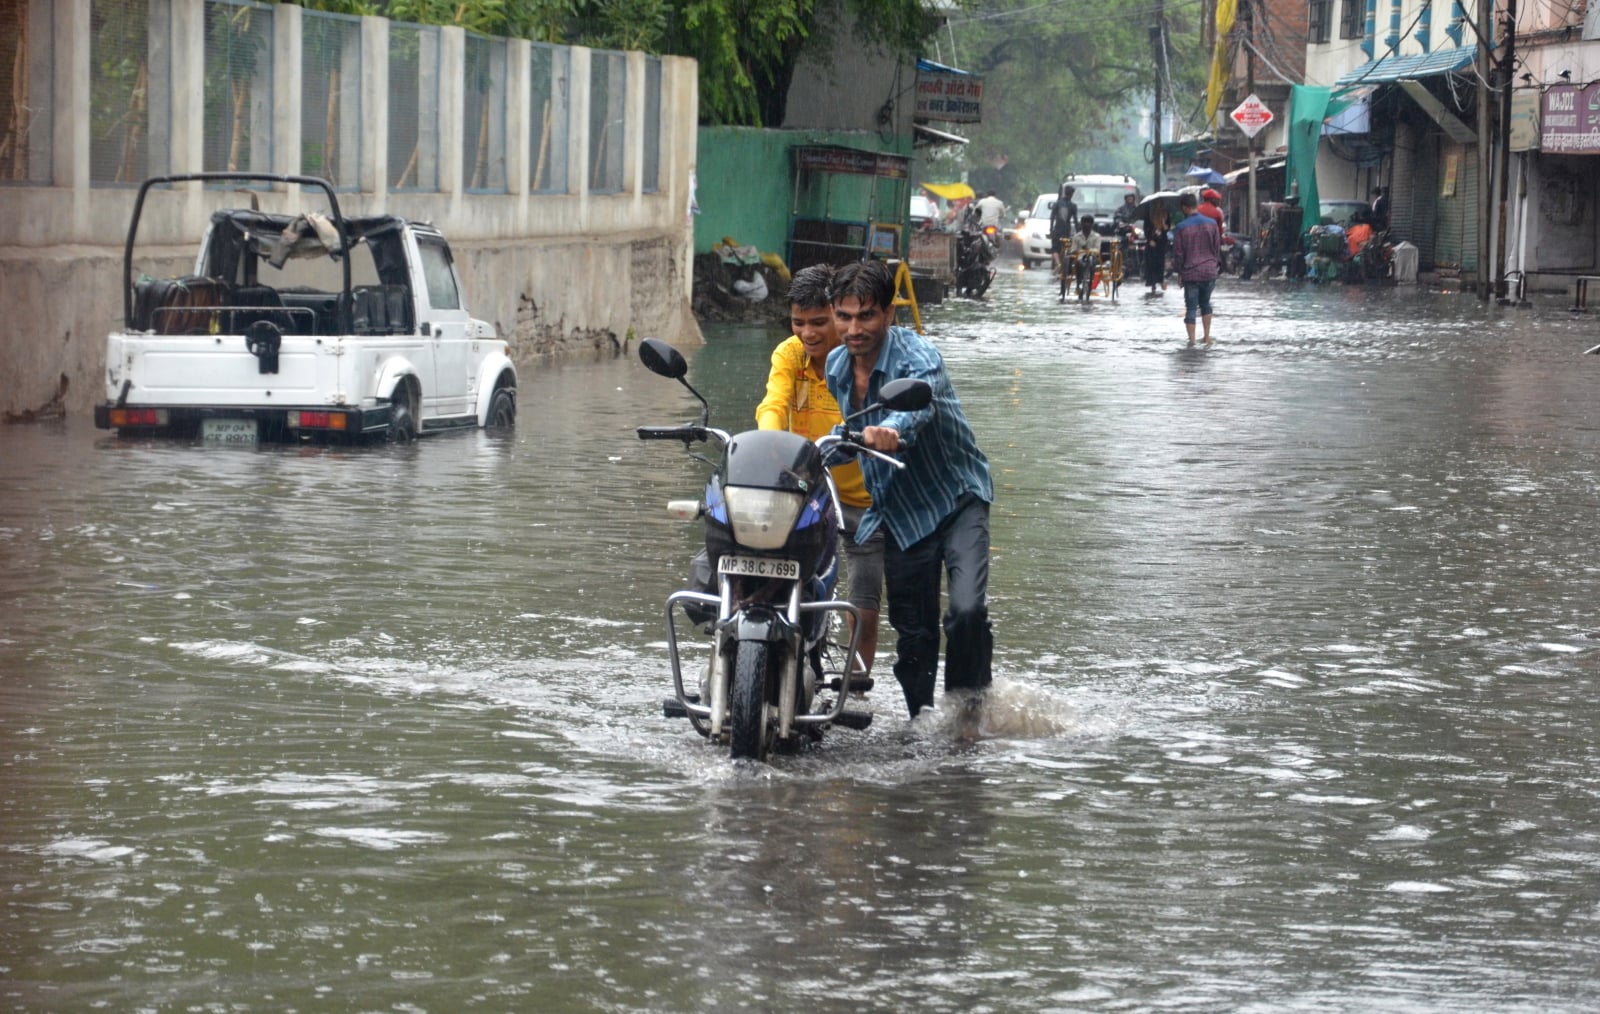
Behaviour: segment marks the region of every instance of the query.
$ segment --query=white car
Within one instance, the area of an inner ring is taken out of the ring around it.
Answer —
[[[313,177],[203,172],[150,179],[141,187],[129,231],[124,266],[124,326],[106,339],[105,401],[95,407],[95,426],[125,433],[163,433],[215,443],[242,444],[310,438],[408,440],[430,432],[461,427],[510,428],[516,415],[517,372],[490,324],[470,317],[449,248],[437,229],[391,215],[344,219],[330,183]],[[272,213],[236,207],[213,212],[190,275],[174,278],[135,274],[134,249],[140,215],[151,187],[192,180],[234,186],[251,182],[300,184],[308,192],[323,189],[327,210]]]
[[[1040,261],[1050,261],[1052,252],[1049,235],[1051,213],[1057,196],[1054,192],[1039,195],[1019,230],[1021,243],[1021,254],[1025,267],[1031,268]]]
[[[940,214],[936,201],[922,194],[914,194],[910,199],[909,216],[912,229],[926,228],[929,222],[937,223],[940,219]]]

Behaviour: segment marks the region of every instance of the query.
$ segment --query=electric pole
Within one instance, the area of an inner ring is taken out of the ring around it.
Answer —
[[[1149,33],[1155,70],[1155,92],[1152,117],[1153,139],[1152,161],[1153,165],[1153,193],[1161,190],[1164,180],[1162,150],[1162,97],[1166,83],[1164,0],[1156,0],[1155,13],[1155,22]]]
[[[1489,40],[1493,33],[1492,9],[1495,0],[1479,0],[1476,19],[1478,43],[1477,138],[1474,152],[1478,168],[1478,198],[1482,200],[1482,188],[1492,185],[1490,153],[1490,124],[1489,107],[1490,93],[1487,81],[1494,69]],[[1491,293],[1491,274],[1488,265],[1484,263],[1490,256],[1489,248],[1491,217],[1487,214],[1477,215],[1477,234],[1478,270],[1477,287],[1481,301],[1488,301]],[[1483,200],[1481,207],[1489,208],[1489,202]]]
[[[1246,234],[1252,243],[1255,239],[1257,227],[1257,184],[1256,169],[1257,159],[1255,137],[1246,132],[1248,164]],[[1241,0],[1244,24],[1246,57],[1246,97],[1254,95],[1254,0]]]
[[[1498,193],[1498,210],[1494,272],[1496,297],[1503,304],[1508,301],[1505,267],[1506,236],[1508,220],[1507,206],[1509,185],[1510,132],[1512,109],[1512,82],[1514,78],[1517,0],[1508,0],[1504,41],[1505,47],[1498,82],[1502,92],[1500,99],[1499,154],[1496,178]]]

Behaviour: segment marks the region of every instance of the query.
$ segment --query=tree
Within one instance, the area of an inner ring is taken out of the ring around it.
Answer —
[[[995,163],[1003,164],[1005,186],[994,186],[1012,201],[1055,189],[1061,178],[1072,171],[1122,171],[1141,179],[1144,164],[1112,165],[1101,153],[1126,149],[1124,139],[1155,90],[1155,63],[1151,37],[1156,5],[1115,0],[1079,0],[1066,4],[1035,0],[1005,0],[970,18],[952,17],[950,27],[957,53],[944,61],[984,76],[983,122],[962,128],[970,143],[958,154],[946,157],[951,171],[966,170],[971,177],[993,186]],[[1204,72],[1206,55],[1200,47],[1194,6],[1173,2],[1168,8],[1167,57],[1174,84],[1162,102],[1171,111],[1172,96],[1197,95]]]
[[[864,46],[880,46],[894,54],[915,55],[938,24],[924,9],[922,0],[299,0],[307,8],[351,14],[381,14],[397,21],[458,26],[478,33],[532,39],[538,41],[693,57],[699,64],[700,120],[706,124],[781,127],[794,69],[804,46],[824,47],[833,40],[837,24],[854,24],[855,39]]]

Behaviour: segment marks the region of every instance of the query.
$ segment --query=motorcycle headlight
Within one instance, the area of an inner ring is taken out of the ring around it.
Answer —
[[[731,486],[724,489],[729,522],[735,539],[739,544],[758,550],[771,550],[780,548],[785,544],[804,505],[804,495],[798,492]]]

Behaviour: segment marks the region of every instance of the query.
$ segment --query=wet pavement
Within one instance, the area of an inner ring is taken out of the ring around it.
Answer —
[[[696,536],[662,506],[696,492],[703,472],[676,447],[633,440],[633,425],[691,418],[688,396],[627,358],[565,363],[527,375],[514,437],[461,434],[397,448],[225,450],[109,438],[84,419],[0,430],[0,1003],[14,1010],[656,1010],[806,1007],[822,1010],[1590,1010],[1600,1003],[1600,654],[1593,613],[1600,582],[1590,530],[1600,508],[1597,324],[1552,295],[1521,311],[1438,291],[1221,283],[1213,350],[1183,349],[1179,294],[1061,307],[1043,271],[1006,270],[985,302],[950,301],[926,313],[996,477],[992,595],[999,673],[982,741],[958,743],[938,720],[908,724],[898,693],[875,692],[878,723],[766,768],[735,767],[657,707],[668,686],[660,612]],[[776,333],[722,327],[691,353],[691,376],[730,428],[751,417]]]

